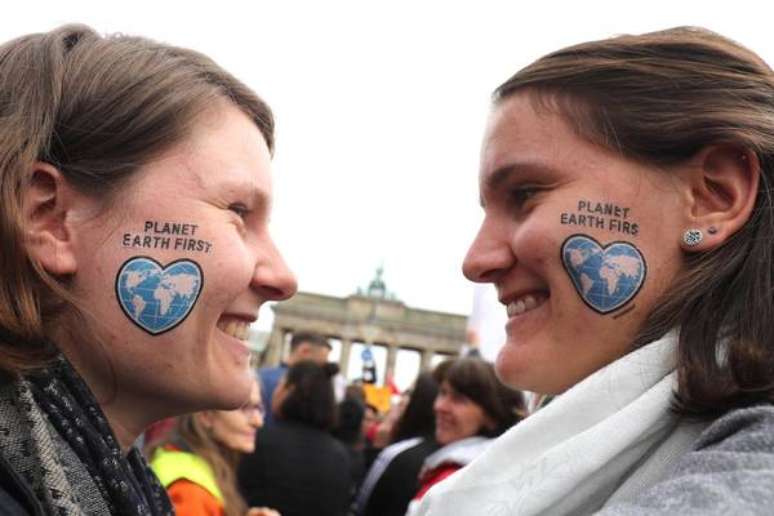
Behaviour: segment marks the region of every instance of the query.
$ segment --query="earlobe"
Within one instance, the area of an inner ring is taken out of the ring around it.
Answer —
[[[213,420],[212,415],[210,411],[201,411],[194,414],[193,417],[197,419],[199,424],[203,430],[210,430],[213,424]]]
[[[27,252],[31,259],[52,275],[61,276],[74,274],[78,270],[70,232],[67,223],[70,197],[69,193],[70,189],[60,171],[48,163],[36,162],[29,183],[24,192],[22,200],[22,212]]]
[[[732,145],[714,145],[705,148],[698,153],[688,179],[690,191],[688,221],[684,230],[683,249],[694,251],[705,251],[720,246],[742,227],[750,217],[757,197],[760,172],[760,163],[756,154],[750,150]],[[700,234],[700,239],[692,238]]]

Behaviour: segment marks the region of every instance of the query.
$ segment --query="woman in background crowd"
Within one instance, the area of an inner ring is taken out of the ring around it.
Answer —
[[[679,28],[659,32],[590,42],[553,52],[518,72],[498,88],[482,148],[479,195],[485,218],[462,266],[468,279],[494,283],[508,314],[507,339],[497,358],[497,374],[509,385],[556,398],[499,439],[470,466],[429,492],[423,501],[421,515],[499,514],[540,515],[771,514],[774,503],[774,195],[774,75],[768,65],[746,48],[704,29]]]
[[[418,377],[410,393],[408,401],[399,419],[393,427],[389,445],[381,452],[370,469],[359,492],[356,511],[358,515],[375,516],[403,516],[406,512],[409,502],[416,493],[419,486],[418,475],[426,457],[438,448],[434,438],[435,426],[433,406],[438,390],[437,384],[432,374],[424,371]]]
[[[70,26],[12,40],[0,48],[0,372],[0,504],[10,514],[168,515],[173,512],[166,493],[132,444],[150,423],[171,416],[208,409],[235,409],[247,400],[253,380],[245,338],[263,302],[291,297],[297,286],[273,242],[267,227],[272,197],[271,162],[274,123],[270,109],[256,94],[205,56],[193,51],[126,35],[102,37],[87,26]]]
[[[351,499],[355,496],[356,492],[366,473],[363,452],[364,438],[362,429],[365,409],[361,398],[349,394],[353,390],[347,387],[345,397],[337,406],[337,424],[331,434],[343,444],[349,455],[351,476]],[[334,377],[334,390],[336,378],[341,377],[338,375]]]
[[[485,451],[493,440],[522,419],[525,413],[525,402],[521,393],[506,387],[500,383],[491,364],[477,358],[460,358],[444,361],[432,372],[439,389],[433,405],[435,417],[435,441],[442,447],[425,458],[419,480],[420,487],[411,503],[409,514],[416,510],[418,502],[429,489],[469,463]]]
[[[321,366],[314,362],[305,360],[292,365],[276,387],[272,400],[272,410],[276,420],[265,426],[258,433],[255,452],[244,457],[237,472],[242,493],[249,505],[276,508],[284,516],[303,516],[312,514],[320,516],[341,516],[346,514],[350,498],[351,474],[349,454],[343,445],[330,434],[336,423],[336,407],[331,379],[339,371],[335,363]]]
[[[263,508],[254,508],[249,511],[237,488],[236,479],[236,468],[242,454],[252,452],[255,448],[256,431],[263,425],[263,408],[260,395],[260,384],[256,380],[247,404],[239,409],[231,411],[205,411],[178,417],[171,439],[151,452],[151,466],[170,496],[177,516],[278,516],[278,512]]]

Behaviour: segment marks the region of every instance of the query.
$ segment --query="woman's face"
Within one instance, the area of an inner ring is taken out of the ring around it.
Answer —
[[[485,427],[491,427],[492,423],[481,407],[465,395],[457,391],[447,381],[443,381],[434,403],[434,408],[436,427],[435,434],[436,440],[439,444],[444,445],[476,435]]]
[[[263,409],[258,385],[255,383],[250,395],[248,403],[239,409],[228,411],[212,411],[210,425],[213,438],[227,448],[233,450],[244,453],[253,453],[255,445],[256,430],[263,426]]]
[[[498,376],[510,386],[542,393],[559,393],[629,351],[634,336],[680,269],[683,260],[679,244],[688,212],[680,176],[643,165],[581,139],[559,116],[546,109],[535,110],[531,98],[522,93],[505,99],[493,110],[483,144],[480,177],[480,198],[485,213],[482,225],[464,260],[463,271],[472,281],[493,283],[509,317],[506,326],[507,340],[496,361]]]
[[[79,359],[91,384],[116,387],[118,405],[129,407],[140,403],[151,413],[185,412],[211,408],[231,409],[245,401],[254,378],[249,367],[248,326],[258,318],[259,309],[265,301],[286,299],[296,291],[296,281],[273,242],[268,230],[272,199],[269,150],[258,127],[242,112],[225,99],[200,117],[191,137],[141,169],[124,189],[106,215],[75,220],[78,269],[73,278],[74,293],[89,310],[92,329],[100,341],[101,349],[84,351]]]

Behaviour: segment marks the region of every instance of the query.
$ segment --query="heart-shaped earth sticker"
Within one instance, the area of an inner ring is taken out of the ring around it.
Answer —
[[[634,298],[644,282],[647,268],[644,258],[638,249],[629,243],[618,241],[603,246],[594,239],[586,235],[576,234],[567,238],[561,246],[561,256],[563,264],[580,296],[589,307],[598,312],[604,314],[617,310]]]
[[[129,319],[142,329],[152,335],[158,335],[176,327],[188,316],[197,300],[203,286],[203,274],[198,264],[190,260],[184,259],[173,261],[165,267],[151,258],[142,256],[129,259],[121,267],[117,275],[115,288],[118,301],[122,310]]]

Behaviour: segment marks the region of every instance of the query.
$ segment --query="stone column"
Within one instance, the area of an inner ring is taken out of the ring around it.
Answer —
[[[347,378],[348,369],[348,365],[350,356],[352,341],[348,338],[340,337],[341,349],[339,363],[340,370],[342,375]]]
[[[431,366],[431,360],[434,354],[434,350],[425,348],[421,351],[421,355],[420,370],[423,371],[428,370]]]
[[[268,348],[263,366],[274,366],[278,365],[282,357],[282,349],[284,342],[284,338],[285,330],[276,327],[270,336],[268,344]]]
[[[387,375],[392,373],[394,381],[396,361],[397,352],[399,348],[396,344],[388,344],[387,349],[386,365],[385,376],[385,382],[387,379]]]

